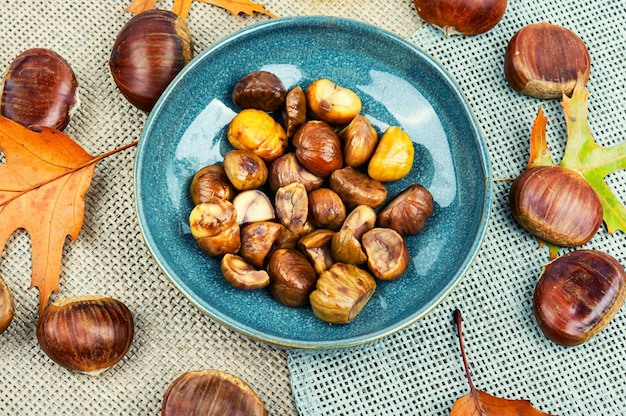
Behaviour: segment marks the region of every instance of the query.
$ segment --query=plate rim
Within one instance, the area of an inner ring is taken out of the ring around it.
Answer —
[[[485,141],[485,135],[461,87],[449,71],[435,58],[420,47],[387,30],[362,21],[342,17],[328,16],[293,16],[278,18],[254,24],[236,31],[222,38],[201,52],[186,65],[164,91],[145,121],[138,143],[134,166],[134,187],[135,211],[141,235],[150,253],[160,269],[181,294],[191,302],[195,308],[210,318],[236,332],[257,340],[282,348],[295,349],[339,349],[357,346],[384,338],[401,330],[423,318],[448,297],[466,275],[475,259],[483,242],[490,219],[492,199],[492,174],[488,151]],[[186,75],[209,55],[239,38],[260,30],[270,30],[276,26],[299,24],[332,24],[343,27],[351,26],[383,36],[427,60],[435,69],[441,73],[462,101],[464,110],[475,130],[477,149],[480,149],[481,163],[485,186],[479,227],[467,254],[457,270],[458,277],[452,280],[439,294],[435,301],[420,313],[415,313],[381,330],[337,340],[296,340],[274,335],[266,334],[238,321],[234,324],[216,309],[210,310],[193,298],[183,284],[173,277],[174,271],[161,260],[163,256],[141,213],[143,205],[141,194],[142,186],[140,182],[145,138],[152,129],[154,119],[166,102],[168,97]]]

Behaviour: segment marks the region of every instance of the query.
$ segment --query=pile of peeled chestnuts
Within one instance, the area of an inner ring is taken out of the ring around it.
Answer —
[[[241,109],[228,124],[227,139],[234,149],[225,154],[223,162],[203,167],[196,172],[191,182],[190,192],[194,207],[189,216],[191,233],[200,249],[210,256],[220,259],[222,275],[232,286],[245,290],[266,288],[277,301],[290,307],[311,306],[315,315],[323,321],[336,324],[349,323],[358,315],[376,289],[376,280],[393,280],[399,278],[409,266],[409,254],[404,238],[420,232],[433,212],[433,196],[422,185],[414,183],[389,199],[385,184],[406,177],[414,164],[414,151],[412,139],[399,127],[389,126],[380,137],[366,116],[361,115],[362,101],[355,92],[325,78],[313,80],[306,89],[296,86],[287,91],[279,77],[269,71],[256,71],[242,77],[233,88],[232,100]]]

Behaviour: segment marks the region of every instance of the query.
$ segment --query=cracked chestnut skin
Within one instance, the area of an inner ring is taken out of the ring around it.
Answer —
[[[533,313],[542,332],[555,343],[567,346],[579,345],[589,340],[605,328],[622,306],[626,297],[626,276],[622,266],[612,255],[596,250],[577,250],[564,255],[544,266],[533,296]]]

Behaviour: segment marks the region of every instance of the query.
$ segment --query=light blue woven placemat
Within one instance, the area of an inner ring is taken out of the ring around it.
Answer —
[[[452,316],[454,308],[460,308],[464,314],[466,343],[474,380],[478,388],[501,397],[529,399],[540,410],[559,415],[626,415],[626,314],[622,310],[601,334],[587,344],[572,348],[560,347],[547,340],[536,326],[531,309],[532,295],[541,266],[547,262],[547,249],[538,249],[536,240],[513,222],[508,206],[509,181],[495,182],[491,222],[481,250],[470,270],[454,292],[427,316],[410,327],[387,338],[351,349],[319,352],[291,351],[288,356],[293,392],[298,410],[303,415],[448,415],[454,401],[468,392]],[[529,132],[540,104],[548,117],[548,139],[554,159],[559,162],[565,145],[566,127],[559,101],[544,101],[519,95],[509,88],[503,76],[504,51],[510,38],[524,25],[543,20],[569,27],[585,40],[592,58],[589,110],[591,128],[599,144],[609,146],[626,140],[626,77],[624,70],[626,51],[626,4],[620,1],[548,0],[544,1],[512,0],[501,23],[487,34],[474,37],[447,37],[430,26],[424,26],[409,39],[439,60],[457,79],[484,131],[495,178],[516,177],[527,163]],[[603,227],[586,247],[604,250],[626,265],[626,239],[622,231],[610,236]],[[626,190],[623,172],[608,175],[609,184],[623,200]]]

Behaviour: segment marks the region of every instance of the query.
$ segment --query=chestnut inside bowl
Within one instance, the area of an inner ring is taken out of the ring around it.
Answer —
[[[150,114],[141,137],[135,165],[135,195],[140,227],[151,253],[173,283],[195,306],[213,319],[250,337],[280,346],[299,348],[336,348],[357,345],[386,336],[407,326],[424,316],[452,291],[469,267],[479,248],[487,226],[491,199],[491,173],[481,131],[464,96],[450,74],[428,54],[393,34],[366,24],[342,18],[324,17],[294,17],[274,19],[242,30],[216,43],[189,63],[166,90]],[[198,248],[189,230],[188,217],[193,207],[188,187],[195,172],[203,166],[221,161],[231,147],[225,137],[226,127],[238,110],[231,98],[233,87],[241,77],[255,70],[267,70],[279,76],[288,89],[296,85],[305,87],[317,78],[328,78],[356,92],[363,101],[363,114],[371,120],[379,134],[389,125],[398,125],[414,140],[415,162],[409,176],[388,186],[388,199],[416,181],[433,193],[436,208],[421,233],[406,239],[412,260],[406,273],[396,281],[380,282],[372,298],[354,321],[345,325],[330,325],[316,318],[309,307],[289,308],[275,301],[266,290],[244,291],[231,287],[221,275],[219,260],[210,258]]]

